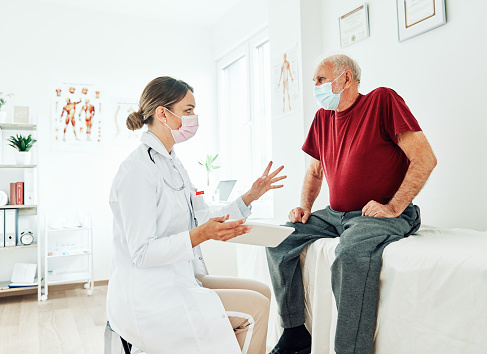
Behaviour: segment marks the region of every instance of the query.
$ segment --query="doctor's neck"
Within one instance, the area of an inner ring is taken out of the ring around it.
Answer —
[[[174,139],[169,128],[166,126],[162,124],[157,124],[155,121],[153,124],[148,127],[148,131],[155,135],[161,142],[164,146],[166,149],[168,153],[170,153],[175,143]]]

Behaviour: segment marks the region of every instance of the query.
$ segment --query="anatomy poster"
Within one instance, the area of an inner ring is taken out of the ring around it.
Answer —
[[[102,143],[104,139],[102,127],[104,110],[103,99],[104,93],[99,84],[87,82],[89,80],[56,80],[53,85],[52,93],[51,120],[51,145],[53,150],[62,151],[101,151]]]
[[[298,112],[300,108],[299,92],[297,44],[284,51],[274,58],[272,66],[273,74],[272,91],[273,101],[273,106],[276,110],[275,115],[285,115]]]
[[[126,123],[127,117],[133,112],[139,109],[138,105],[135,100],[119,99],[114,99],[111,105],[108,119],[110,124],[110,131],[113,135],[111,139],[113,143],[119,143],[121,144],[134,142],[138,142],[143,131],[147,130],[146,126],[139,130],[132,131],[127,128]]]

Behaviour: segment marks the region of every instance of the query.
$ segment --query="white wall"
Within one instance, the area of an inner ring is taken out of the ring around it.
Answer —
[[[103,151],[98,153],[71,153],[50,151],[50,76],[70,78],[97,77],[105,82],[106,108],[116,98],[122,98],[138,100],[143,89],[148,82],[157,76],[170,75],[184,80],[194,87],[201,128],[195,139],[176,148],[180,156],[197,186],[205,180],[198,178],[202,173],[196,162],[198,158],[203,157],[203,151],[212,149],[212,142],[216,141],[212,130],[216,122],[215,67],[211,49],[211,34],[209,29],[171,23],[161,20],[146,19],[28,1],[18,2],[3,2],[0,14],[0,31],[2,38],[0,49],[0,91],[15,92],[14,104],[29,106],[37,111],[40,156],[39,179],[40,205],[38,212],[41,217],[46,212],[54,213],[69,209],[88,209],[94,211],[94,258],[95,280],[108,279],[112,255],[112,215],[107,201],[112,179],[120,163],[136,145],[117,145],[110,143],[109,137],[114,133],[114,127],[110,125],[114,111],[107,112],[102,118],[107,121],[103,131],[106,140]]]
[[[291,209],[299,204],[299,200],[304,171],[304,154],[301,150],[302,142],[304,138],[303,123],[303,100],[301,99],[300,109],[297,113],[293,113],[282,116],[278,115],[280,108],[275,106],[274,101],[271,107],[272,117],[272,144],[273,160],[285,166],[285,172],[288,177],[284,182],[285,186],[281,191],[274,193],[274,218],[285,218]],[[269,23],[270,50],[271,66],[277,61],[281,60],[284,51],[296,44],[298,49],[298,59],[299,91],[302,99],[303,79],[301,48],[301,21],[300,16],[301,12],[299,0],[269,0]],[[271,77],[271,83],[277,82],[279,78]],[[273,71],[271,75],[277,75]]]
[[[212,28],[212,41],[213,55],[216,61],[224,55],[247,40],[268,24],[269,11],[268,0],[246,0],[239,3],[233,8],[231,12]]]
[[[280,107],[272,106],[272,125],[273,159],[280,161],[285,165],[285,170],[288,177],[285,181],[285,186],[282,193],[274,193],[274,217],[285,221],[290,210],[299,205],[304,175],[309,163],[307,156],[301,149],[309,127],[305,127],[304,123],[309,117],[313,118],[317,108],[313,94],[313,84],[314,63],[322,51],[322,26],[321,11],[322,1],[318,0],[301,1],[297,0],[270,0],[269,20],[271,59],[272,64],[281,60],[282,53],[292,45],[297,44],[298,52],[298,63],[300,102],[301,107],[298,112],[283,116],[279,115]],[[278,78],[272,78],[272,82],[277,82]]]
[[[379,86],[391,87],[403,97],[422,127],[438,158],[438,164],[426,186],[415,201],[421,208],[423,223],[447,227],[459,227],[486,230],[487,224],[485,200],[487,196],[487,166],[485,157],[487,150],[485,135],[487,127],[487,115],[484,109],[487,54],[485,43],[487,30],[482,24],[487,7],[487,2],[480,0],[465,2],[446,0],[447,24],[419,36],[398,44],[395,0],[369,0],[370,37],[341,50],[339,46],[338,17],[361,5],[363,1],[341,2],[326,0],[322,4],[323,56],[339,52],[349,55],[357,60],[362,69],[361,93],[366,93]],[[306,130],[310,125],[313,117],[308,114],[305,118]]]

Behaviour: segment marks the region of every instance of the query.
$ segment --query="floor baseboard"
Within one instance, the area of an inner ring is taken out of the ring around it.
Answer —
[[[49,285],[49,292],[63,291],[68,290],[80,288],[84,288],[84,284],[87,282],[76,282],[78,283],[59,284],[53,285]],[[16,289],[19,291],[13,292],[0,292],[0,298],[4,297],[17,296],[29,295],[33,294],[37,294],[37,287],[33,287],[31,288],[22,288]],[[98,280],[93,282],[95,287],[100,286],[104,286],[108,285],[108,280]]]

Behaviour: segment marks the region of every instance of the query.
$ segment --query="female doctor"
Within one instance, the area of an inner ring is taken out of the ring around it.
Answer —
[[[198,129],[198,117],[194,115],[195,101],[192,87],[182,81],[167,77],[159,77],[149,83],[141,95],[138,112],[131,113],[127,119],[127,125],[130,130],[141,129],[145,123],[149,128],[141,137],[142,144],[123,161],[114,179],[110,195],[110,204],[114,219],[114,260],[107,293],[107,315],[112,329],[133,345],[150,354],[194,354],[198,353],[221,354],[243,353],[256,354],[264,353],[271,290],[265,285],[256,281],[227,277],[213,277],[208,275],[199,244],[210,239],[225,241],[248,232],[251,228],[243,224],[250,213],[250,203],[258,199],[268,190],[283,187],[274,183],[287,177],[278,175],[283,166],[270,173],[270,162],[262,176],[255,181],[250,190],[212,217],[207,205],[197,195],[187,173],[172,147],[192,137]],[[229,217],[238,221],[225,222]]]

